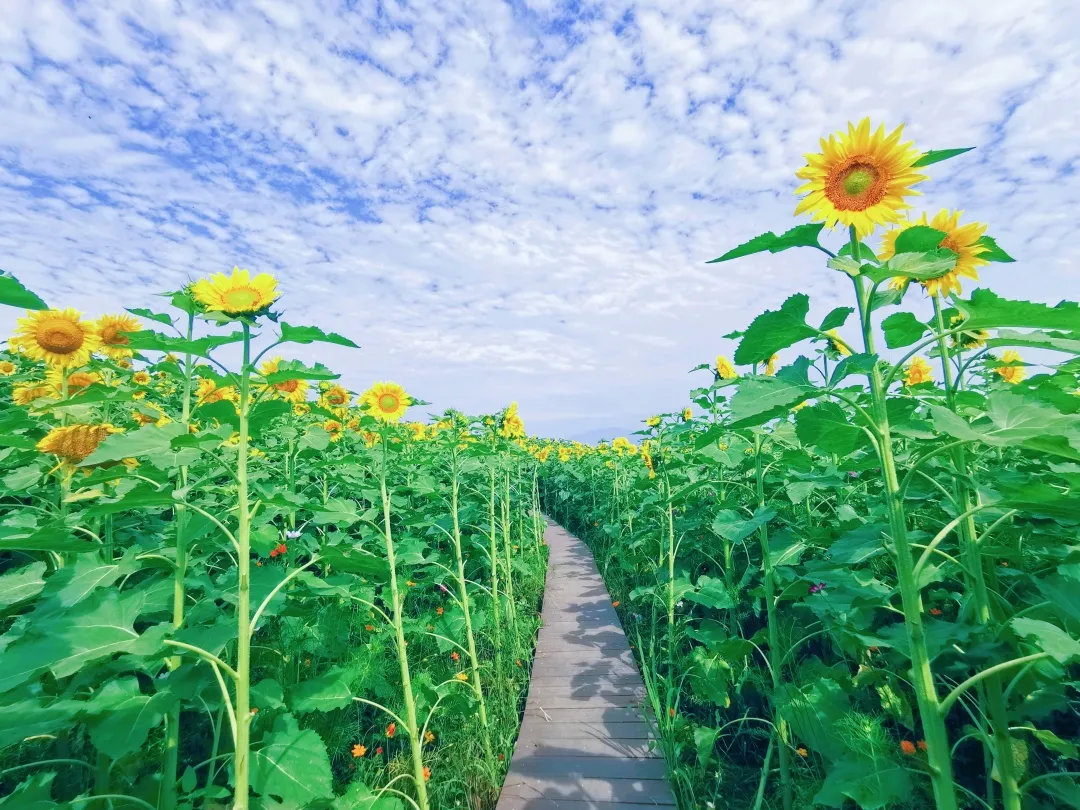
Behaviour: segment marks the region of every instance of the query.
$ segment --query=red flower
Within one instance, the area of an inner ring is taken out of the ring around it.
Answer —
[[[423,766],[423,775],[424,781],[429,781],[431,773],[429,766]]]
[[[376,755],[382,755],[384,750],[382,746],[378,746],[375,751]]]
[[[271,551],[269,556],[272,558],[287,553],[287,547],[284,543],[280,543]]]
[[[676,714],[675,708],[673,707],[669,707],[669,716],[670,718],[674,718]]]
[[[916,751],[916,746],[910,740],[904,740],[900,742],[900,747],[903,754],[908,756],[913,755]]]
[[[934,616],[938,616],[942,615],[943,611],[939,608],[930,608],[930,614]]]
[[[455,650],[456,651],[452,651],[451,656],[452,660],[455,662],[459,661],[460,657],[459,653]]]
[[[926,751],[928,747],[925,740],[920,740],[917,742],[917,746],[920,751]]]
[[[396,724],[392,722],[386,727],[386,736],[389,738],[393,738],[396,732]]]

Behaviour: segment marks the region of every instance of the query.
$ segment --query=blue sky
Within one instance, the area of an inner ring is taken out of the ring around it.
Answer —
[[[296,356],[328,362],[358,391],[376,379],[393,379],[438,406],[490,412],[516,398],[530,431],[564,436],[610,426],[629,431],[652,412],[680,408],[693,381],[686,370],[735,347],[720,337],[797,290],[810,293],[816,312],[847,302],[844,282],[811,252],[761,256],[715,267],[703,263],[755,233],[792,226],[794,173],[822,136],[864,115],[905,129],[921,148],[977,146],[977,151],[933,168],[915,209],[959,208],[983,222],[1019,262],[990,267],[982,278],[1002,294],[1056,302],[1080,289],[1080,139],[1076,135],[1080,93],[1080,6],[1072,2],[722,2],[718,0],[600,3],[548,0],[442,2],[237,0],[229,2],[6,0],[0,27],[0,263],[56,306],[74,306],[92,315],[150,303],[152,294],[235,265],[278,275],[289,320],[344,332],[363,346],[362,351],[300,346]]]

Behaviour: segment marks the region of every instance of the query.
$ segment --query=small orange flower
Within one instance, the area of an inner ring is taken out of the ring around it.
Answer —
[[[519,659],[515,659],[515,666],[519,667],[519,668],[523,666],[521,660]]]
[[[423,766],[423,775],[424,781],[429,781],[431,773],[429,766]]]
[[[252,707],[249,712],[253,715],[257,714],[259,710],[257,707]]]
[[[498,756],[499,761],[503,761],[505,759],[505,755],[503,753],[499,753]]]
[[[389,738],[393,738],[396,732],[396,724],[392,722],[386,727],[386,736]]]
[[[375,751],[376,755],[382,755],[384,750],[382,746],[378,746]]]
[[[452,651],[450,656],[453,661],[456,662],[460,660],[460,656],[458,652],[456,651]]]
[[[407,580],[406,584],[409,588],[414,587],[416,583],[411,580]]]
[[[799,746],[796,750],[796,752],[799,756],[804,758],[808,757],[808,753],[807,749],[803,746]]]
[[[675,708],[673,707],[669,707],[668,713],[670,718],[674,718],[676,714]]]
[[[468,681],[468,675],[464,672],[458,672],[455,676],[456,679],[462,682]]]
[[[263,565],[263,563],[261,561],[257,560],[255,562],[256,567],[262,567]]]
[[[374,626],[370,624],[366,624],[365,626],[365,630],[370,631],[368,632],[376,630]]]
[[[618,600],[616,600],[612,602],[612,606],[616,608],[620,606],[621,602]]]
[[[939,616],[943,614],[943,611],[939,608],[930,608],[930,614],[934,616]]]
[[[425,743],[431,743],[435,741],[436,737],[431,731],[427,731],[424,735],[424,739]]]
[[[353,744],[351,751],[353,758],[359,758],[365,755],[367,750],[365,746],[361,744]]]
[[[903,754],[908,756],[913,755],[916,751],[916,746],[910,740],[904,740],[900,742],[900,747]]]
[[[926,751],[928,747],[925,740],[919,740],[917,743],[917,748],[921,751]]]
[[[442,606],[438,606],[436,610],[437,615],[440,616],[444,615],[444,609]]]

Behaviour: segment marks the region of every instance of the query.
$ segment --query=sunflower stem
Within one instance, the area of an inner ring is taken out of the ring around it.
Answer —
[[[251,644],[250,619],[250,510],[247,469],[249,434],[250,364],[251,338],[250,325],[245,319],[242,323],[243,333],[243,363],[240,376],[239,439],[236,476],[237,480],[238,526],[237,534],[238,561],[237,640],[237,670],[235,707],[236,725],[236,745],[234,755],[234,779],[235,789],[233,810],[247,810],[249,801],[250,761],[250,660]]]

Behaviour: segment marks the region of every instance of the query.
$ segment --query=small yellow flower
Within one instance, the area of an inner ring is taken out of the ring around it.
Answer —
[[[646,419],[646,424],[650,427],[656,427],[660,425],[661,421],[661,416],[654,416]]]
[[[220,311],[230,315],[250,314],[259,312],[270,306],[279,296],[276,278],[266,273],[260,273],[251,278],[249,271],[235,267],[230,277],[220,273],[213,274],[210,278],[197,281],[191,286],[191,292],[196,301],[209,311]]]
[[[342,438],[344,429],[342,423],[336,420],[326,420],[323,424],[323,429],[329,433],[331,441],[337,442]]]
[[[924,358],[916,356],[909,364],[905,371],[905,385],[912,386],[932,381],[932,370],[930,365]]]
[[[851,355],[851,351],[843,340],[839,335],[836,329],[831,329],[826,332],[831,338],[829,345],[832,350],[842,356],[847,356]]]
[[[10,361],[3,360],[5,361],[0,361],[0,375],[5,376],[9,376],[15,373],[17,369],[16,365]]]
[[[1026,375],[1023,365],[1003,365],[994,369],[994,372],[1009,384],[1016,384],[1023,380]],[[1002,362],[1007,364],[1012,363],[1018,364],[1022,362],[1020,354],[1016,350],[1008,349],[1003,353]]]
[[[149,385],[151,381],[151,377],[149,373],[141,370],[134,373],[132,377],[133,382],[139,385]]]
[[[426,731],[424,735],[424,742],[429,744],[435,741],[436,735],[430,731]]]
[[[464,672],[458,672],[455,676],[456,679],[463,682],[467,681],[469,676]]]
[[[728,380],[737,378],[737,373],[731,362],[724,355],[718,355],[716,359],[716,372],[720,379]]]
[[[682,416],[685,421],[690,421],[692,418],[692,410],[689,406],[683,409]]]
[[[207,404],[222,401],[226,401],[235,403],[239,402],[239,391],[233,386],[218,387],[214,381],[208,378],[201,378],[199,382],[196,392],[197,401],[199,405]]]
[[[507,408],[502,418],[502,423],[500,429],[500,434],[507,438],[514,438],[524,436],[525,432],[523,421],[518,414],[518,407],[516,402],[512,402]]]

